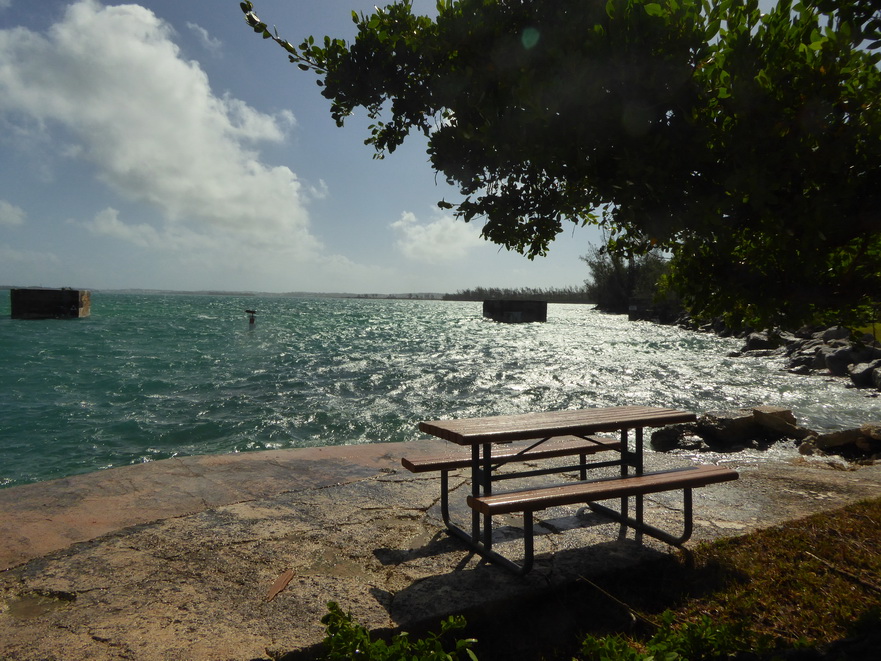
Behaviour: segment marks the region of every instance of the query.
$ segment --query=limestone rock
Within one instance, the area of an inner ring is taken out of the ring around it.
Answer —
[[[881,441],[881,422],[867,422],[860,426],[860,433],[867,438]]]
[[[693,424],[678,424],[665,426],[654,431],[651,436],[650,443],[653,450],[661,452],[669,451],[678,449],[689,450],[699,450],[706,449],[705,445],[702,441],[696,434],[696,426]]]
[[[795,417],[791,410],[779,407],[761,406],[753,409],[753,416],[758,425],[769,431],[782,437],[800,440],[808,436],[810,430],[797,426]]]
[[[850,332],[847,328],[840,326],[832,327],[826,330],[822,334],[822,338],[824,342],[829,342],[838,339],[846,339],[850,337]]]
[[[871,455],[881,451],[881,440],[875,440],[866,436],[860,436],[855,443],[856,448],[862,452]]]
[[[825,454],[818,448],[816,443],[817,437],[815,434],[810,434],[803,442],[799,444],[798,448],[799,454],[807,456]]]
[[[859,429],[847,429],[819,435],[816,442],[817,447],[822,450],[826,450],[832,448],[840,448],[844,446],[853,445],[857,442],[857,440],[864,437]]]
[[[869,363],[864,362],[855,364],[848,366],[848,372],[854,385],[859,388],[867,388],[873,386],[873,374],[875,370],[881,368],[881,360],[877,360]]]
[[[652,449],[659,451],[668,451],[678,448],[685,434],[680,425],[670,425],[656,430],[652,433],[650,441]]]
[[[854,362],[853,353],[851,347],[841,347],[831,351],[825,355],[825,367],[835,376],[848,376],[848,366]]]
[[[757,438],[761,433],[761,428],[750,411],[738,410],[740,411],[723,411],[709,412],[698,420],[697,433],[710,444],[726,448],[743,445]]]
[[[780,342],[767,332],[753,332],[748,335],[746,339],[746,343],[744,350],[749,351],[773,349],[779,346]]]

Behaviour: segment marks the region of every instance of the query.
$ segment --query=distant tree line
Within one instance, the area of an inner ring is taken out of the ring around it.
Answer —
[[[669,260],[658,250],[626,258],[598,247],[591,247],[589,253],[579,258],[588,265],[589,277],[581,287],[555,288],[495,288],[479,287],[458,291],[454,294],[445,294],[442,300],[479,301],[497,299],[536,300],[563,303],[593,303],[602,311],[612,313],[627,313],[635,309],[642,311],[653,310],[659,318],[677,316],[683,310],[679,299],[668,286]]]
[[[453,294],[445,294],[442,300],[467,301],[478,301],[500,299],[529,300],[539,300],[558,303],[589,303],[594,302],[588,297],[587,288],[583,287],[553,288],[493,288],[477,287],[473,289],[459,290]]]

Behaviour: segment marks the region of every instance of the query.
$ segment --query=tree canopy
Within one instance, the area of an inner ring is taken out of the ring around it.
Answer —
[[[733,323],[766,324],[833,320],[853,323],[869,317],[881,297],[881,70],[881,14],[874,0],[784,0],[764,15],[755,0],[438,0],[434,17],[415,15],[410,0],[400,0],[369,15],[352,14],[358,31],[354,41],[308,37],[298,47],[270,31],[249,2],[241,3],[249,24],[259,34],[278,43],[301,69],[314,71],[339,126],[360,107],[373,120],[366,141],[380,158],[392,153],[413,132],[427,136],[430,164],[461,192],[461,200],[439,202],[465,221],[483,221],[483,237],[532,258],[544,255],[567,222],[599,225],[608,232],[610,252],[630,257],[658,247],[672,255],[670,281],[695,315],[725,315]]]

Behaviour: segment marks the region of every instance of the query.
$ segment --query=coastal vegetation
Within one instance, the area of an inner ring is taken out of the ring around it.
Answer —
[[[479,301],[497,299],[538,300],[557,303],[594,303],[595,299],[591,295],[586,285],[585,287],[556,288],[494,288],[476,287],[471,289],[459,290],[453,294],[445,294],[442,300],[469,301]]]
[[[610,0],[606,2],[438,0],[434,16],[415,15],[410,0],[400,0],[369,14],[352,14],[358,30],[354,41],[308,36],[297,46],[285,39],[257,16],[253,2],[241,2],[249,26],[264,38],[278,43],[297,67],[313,72],[339,126],[359,108],[372,120],[365,140],[379,159],[393,153],[410,134],[425,136],[431,166],[461,192],[461,200],[439,202],[465,221],[481,222],[484,238],[531,258],[545,255],[566,223],[599,225],[609,236],[603,249],[625,261],[659,247],[670,255],[669,284],[694,316],[724,316],[731,325],[761,327],[833,322],[856,327],[869,321],[881,287],[881,149],[881,69],[881,11],[873,0],[782,0],[764,14],[757,0]]]
[[[698,545],[694,550],[582,582],[522,608],[522,621],[507,608],[502,623],[496,617],[447,620],[438,634],[432,632],[422,639],[400,634],[385,642],[354,622],[333,603],[325,617],[327,659],[356,658],[339,654],[357,648],[364,659],[517,659],[541,661],[689,661],[730,658],[765,660],[788,658],[818,660],[874,658],[881,643],[881,557],[876,553],[881,540],[881,499],[874,499],[739,537]],[[554,648],[536,647],[529,622],[538,612],[549,612],[575,624],[563,633]],[[451,642],[451,635],[468,636]]]
[[[642,307],[651,306],[656,309],[664,309],[669,317],[681,311],[681,303],[676,295],[665,286],[669,273],[669,262],[657,249],[642,255],[633,255],[626,259],[597,247],[592,247],[589,253],[581,257],[588,267],[589,276],[581,287],[558,288],[507,288],[477,287],[443,295],[444,300],[478,301],[496,299],[539,300],[558,303],[594,303],[600,311],[614,313],[627,313],[632,305]]]
[[[590,276],[585,285],[588,296],[602,311],[614,313],[626,313],[633,308],[645,308],[650,306],[658,312],[658,316],[670,320],[682,311],[682,304],[677,295],[667,285],[670,272],[669,261],[657,250],[651,250],[645,253],[626,257],[594,247],[589,253],[581,258],[589,268]]]
[[[322,658],[328,661],[349,661],[353,659],[364,659],[364,661],[455,661],[461,659],[477,661],[477,657],[471,648],[476,641],[472,639],[458,639],[448,646],[452,648],[448,652],[445,638],[450,638],[450,632],[463,629],[466,625],[464,617],[451,616],[442,622],[440,633],[431,633],[421,638],[411,638],[407,632],[400,632],[387,641],[381,638],[371,636],[370,631],[353,620],[352,616],[341,609],[337,603],[329,601],[327,614],[321,619],[326,629],[324,644],[325,652]]]

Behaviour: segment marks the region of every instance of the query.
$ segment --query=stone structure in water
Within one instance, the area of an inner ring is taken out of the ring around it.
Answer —
[[[10,290],[11,306],[11,318],[21,319],[79,318],[90,316],[90,290],[63,288],[58,289],[46,288],[21,288]]]
[[[484,300],[483,305],[483,316],[498,322],[510,323],[547,322],[547,302],[531,300]]]

